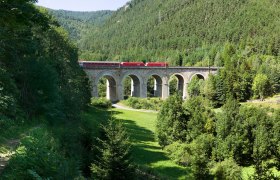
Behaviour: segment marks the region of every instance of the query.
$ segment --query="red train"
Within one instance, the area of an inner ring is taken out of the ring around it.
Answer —
[[[84,68],[104,67],[168,67],[168,63],[164,62],[149,62],[145,64],[146,63],[140,62],[121,62],[103,61],[79,61],[79,65]]]
[[[134,66],[142,67],[146,65],[142,62],[122,62],[119,64],[123,67],[136,67]]]
[[[168,63],[164,62],[149,62],[145,64],[145,66],[150,67],[168,67]]]

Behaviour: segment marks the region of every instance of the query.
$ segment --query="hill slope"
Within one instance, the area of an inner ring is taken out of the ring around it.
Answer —
[[[109,18],[104,25],[86,35],[79,44],[84,52],[81,57],[88,59],[104,60],[108,59],[119,60],[155,60],[166,59],[173,63],[179,59],[183,60],[183,64],[194,64],[202,60],[206,55],[213,59],[219,49],[228,41],[237,45],[248,44],[253,44],[258,52],[266,54],[279,55],[280,33],[280,2],[276,0],[241,0],[211,0],[207,1],[201,0],[156,0],[152,1],[146,0],[133,0],[126,6],[120,9]]]
[[[71,39],[75,41],[79,41],[86,32],[89,31],[96,26],[100,25],[106,20],[110,17],[113,12],[113,11],[106,10],[102,11],[88,12],[68,11],[64,10],[56,10],[48,9],[49,12],[57,19],[59,23],[64,29],[68,31],[69,34]]]

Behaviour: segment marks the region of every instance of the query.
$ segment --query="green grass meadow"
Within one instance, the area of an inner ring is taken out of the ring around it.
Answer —
[[[169,179],[184,179],[189,178],[185,175],[191,173],[187,173],[188,169],[181,166],[179,166],[172,161],[167,156],[161,148],[156,141],[154,133],[155,133],[155,128],[157,113],[141,112],[131,111],[125,110],[113,109],[116,118],[122,120],[128,131],[133,146],[132,146],[134,162],[140,166],[147,167],[157,174],[164,178]]]
[[[176,164],[170,159],[169,159],[165,153],[161,148],[156,141],[154,133],[155,133],[155,127],[157,114],[148,112],[142,112],[126,110],[122,110],[114,108],[110,111],[104,110],[97,108],[92,108],[87,112],[83,114],[83,119],[88,121],[91,120],[89,126],[95,127],[94,130],[97,130],[98,124],[111,116],[113,116],[117,119],[122,121],[126,128],[129,134],[132,145],[133,160],[136,165],[142,170],[146,172],[150,172],[163,179],[189,179],[191,178],[185,175],[187,174],[191,175],[185,167],[180,166]]]

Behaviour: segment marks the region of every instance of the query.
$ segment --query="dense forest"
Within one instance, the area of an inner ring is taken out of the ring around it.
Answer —
[[[49,13],[54,16],[62,27],[68,32],[70,37],[74,42],[78,43],[80,39],[83,39],[85,35],[86,34],[91,31],[94,31],[94,28],[99,26],[103,24],[111,15],[114,12],[106,10],[102,11],[88,12],[68,11],[64,10],[56,10],[48,9]]]
[[[280,146],[280,128],[279,123],[280,113],[279,109],[275,111],[273,110],[252,107],[245,105],[241,105],[233,98],[229,98],[222,108],[220,112],[215,112],[207,100],[200,96],[193,97],[184,102],[178,94],[168,98],[163,104],[157,118],[156,135],[159,143],[168,153],[173,160],[182,166],[191,167],[194,179],[233,179],[235,180],[242,179],[242,168],[254,165],[255,170],[249,179],[259,180],[280,179],[273,172],[271,168],[276,167],[279,172],[280,158],[279,148]]]
[[[276,0],[266,0],[262,1],[250,0],[246,1],[232,0],[214,0],[206,1],[200,0],[196,1],[190,0],[157,0],[153,1],[145,0],[133,0],[113,14],[105,23],[94,31],[90,31],[81,41],[79,45],[82,51],[81,58],[91,60],[109,60],[132,61],[166,61],[174,65],[179,65],[178,62],[181,58],[184,65],[208,65],[208,57],[210,60],[210,65],[221,65],[215,59],[227,41],[237,46],[253,45],[253,49],[255,53],[263,53],[269,55],[279,55],[279,35],[280,31],[279,26],[280,3]]]
[[[18,118],[18,113],[30,117],[35,117],[43,114],[49,116],[51,119],[62,118],[72,119],[84,108],[89,101],[89,88],[86,76],[77,63],[78,57],[78,50],[67,37],[67,34],[50,15],[48,15],[46,10],[41,8],[35,8],[31,1],[25,1],[21,4],[16,0],[11,2],[5,1],[1,2],[1,45],[0,49],[1,65],[1,109],[1,113],[8,118]]]
[[[84,72],[78,65],[78,50],[74,44],[70,41],[65,30],[59,26],[57,21],[47,13],[46,9],[35,7],[35,0],[4,0],[0,2],[0,98],[0,133],[1,155],[0,159],[2,163],[2,153],[9,150],[2,145],[9,142],[9,138],[18,139],[20,134],[26,134],[20,144],[19,150],[11,159],[0,179],[32,179],[41,177],[45,178],[68,179],[72,179],[79,176],[80,173],[78,161],[81,157],[82,146],[79,140],[79,135],[76,129],[71,131],[69,125],[80,126],[82,110],[85,110],[90,100],[90,93],[88,80]],[[73,148],[74,147],[81,147],[79,151]],[[26,127],[31,127],[35,126],[28,131]]]

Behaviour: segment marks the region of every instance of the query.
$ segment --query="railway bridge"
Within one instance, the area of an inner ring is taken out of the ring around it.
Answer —
[[[194,76],[204,80],[208,78],[210,74],[216,74],[220,68],[216,67],[144,67],[105,67],[83,67],[91,82],[92,92],[92,97],[98,97],[98,83],[101,78],[107,78],[107,85],[106,96],[108,100],[115,101],[124,100],[124,81],[127,77],[131,77],[131,96],[136,97],[147,98],[147,84],[150,77],[154,77],[154,96],[159,98],[166,99],[169,95],[169,81],[172,76],[176,76],[178,80],[177,87],[178,91],[182,92],[183,100],[188,98],[187,88],[189,83]]]

